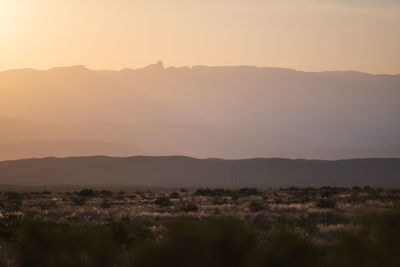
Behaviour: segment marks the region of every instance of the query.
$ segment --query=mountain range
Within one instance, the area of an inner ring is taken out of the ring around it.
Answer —
[[[294,160],[278,158],[261,158],[234,160],[215,159],[200,159],[178,156],[156,157],[137,156],[133,157],[114,157],[96,156],[90,157],[55,158],[31,159],[0,162],[0,184],[35,186],[112,186],[124,185],[175,187],[179,186],[202,187],[208,186],[213,187],[221,186],[228,187],[235,187],[254,186],[258,187],[275,186],[344,186],[363,185],[395,187],[400,186],[400,159],[373,159],[356,159],[332,161],[314,160]]]
[[[62,67],[45,70],[21,69],[0,72],[0,160],[29,158],[103,155],[116,156],[147,155],[185,155],[203,158],[211,157],[232,158],[276,157],[314,159],[331,159],[382,157],[400,157],[400,104],[400,75],[375,75],[351,71],[317,72],[305,72],[288,69],[247,66],[234,66],[216,67],[200,66],[176,68],[172,67],[165,68],[162,61],[140,69],[124,69],[120,71],[100,70],[90,70],[83,66]]]

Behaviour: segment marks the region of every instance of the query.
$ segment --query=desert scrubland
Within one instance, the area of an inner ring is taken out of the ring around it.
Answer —
[[[209,188],[169,190],[114,191],[85,188],[77,191],[63,192],[23,192],[7,191],[0,194],[1,204],[1,253],[4,266],[202,266],[241,266],[318,266],[371,266],[362,264],[387,262],[387,266],[395,266],[399,259],[397,254],[400,219],[400,189],[357,187],[290,187],[277,189],[265,188],[239,188],[235,189]]]

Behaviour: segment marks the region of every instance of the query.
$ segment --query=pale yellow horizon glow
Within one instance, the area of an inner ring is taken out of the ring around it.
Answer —
[[[18,68],[46,69],[57,66],[84,65],[92,69],[107,69],[138,68],[162,60],[171,66],[216,65],[248,65],[284,67],[307,71],[344,70],[355,70],[372,73],[400,74],[400,1],[392,0],[204,0],[68,0],[0,0],[0,71]]]

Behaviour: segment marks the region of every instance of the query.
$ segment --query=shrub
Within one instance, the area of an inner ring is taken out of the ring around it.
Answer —
[[[157,243],[144,247],[137,252],[133,266],[194,266],[192,267],[203,266],[215,267],[224,266],[252,266],[248,264],[257,245],[255,234],[243,225],[239,220],[225,217],[209,219],[204,221],[199,221],[189,218],[184,217],[168,221],[165,225],[165,231],[161,234],[162,238]]]
[[[172,192],[169,196],[169,198],[174,199],[178,199],[180,196],[178,192]]]
[[[223,189],[224,188],[208,189],[210,188],[202,189],[201,188],[195,191],[194,195],[201,196],[220,196],[218,197],[230,196],[232,193],[232,191]]]
[[[194,212],[198,211],[198,206],[196,204],[192,203],[186,203],[181,209],[182,211],[187,212]]]
[[[221,197],[214,197],[212,201],[212,204],[215,205],[223,205],[228,203],[228,202],[225,198]]]
[[[162,196],[163,197],[159,197],[155,200],[155,204],[161,206],[159,207],[164,207],[173,205],[173,204],[168,197]]]
[[[318,266],[319,264],[320,257],[318,249],[311,243],[311,241],[300,235],[291,231],[286,227],[282,226],[272,232],[267,239],[265,246],[262,251],[258,256],[258,259],[254,265],[263,266],[302,266],[307,267]]]
[[[361,191],[361,187],[357,186],[354,186],[353,185],[352,190],[357,192]]]
[[[57,206],[57,202],[55,201],[49,200],[51,201],[41,201],[39,204],[40,209],[45,210],[47,210],[51,208],[56,208]]]
[[[252,212],[256,212],[264,210],[264,203],[261,201],[252,201],[251,203],[250,201],[249,207]]]
[[[231,196],[232,200],[236,202],[237,201],[238,201],[240,197],[240,193],[238,192],[232,192]]]
[[[242,188],[238,190],[238,193],[242,196],[259,195],[262,193],[260,192],[255,188]]]
[[[106,209],[106,208],[110,208],[112,204],[111,203],[109,200],[105,199],[104,199],[101,204],[101,208]]]
[[[338,242],[331,248],[329,261],[334,266],[399,266],[400,260],[400,245],[398,241],[400,240],[400,210],[395,210],[382,213],[373,213],[366,216],[362,217],[355,221],[355,229],[343,232]]]
[[[22,200],[23,197],[21,196],[23,195],[17,192],[9,191],[11,192],[6,192],[5,195],[6,195],[8,200],[10,201],[15,200]]]
[[[78,196],[85,197],[91,197],[95,196],[95,193],[93,189],[89,189],[85,188],[78,192]]]
[[[98,193],[104,197],[111,197],[115,194],[111,191],[107,190],[103,190]]]
[[[17,232],[16,256],[17,266],[24,267],[38,266],[45,267],[60,266],[58,267],[79,266],[85,267],[94,266],[121,266],[121,262],[123,258],[122,251],[119,250],[118,244],[113,236],[113,232],[107,226],[72,226],[40,222],[29,220],[24,223]]]
[[[21,210],[22,206],[23,205],[21,200],[13,200],[9,201],[7,206],[6,207],[6,211],[13,212]]]
[[[336,207],[336,200],[332,198],[322,198],[317,201],[317,207],[323,209],[332,209]]]
[[[125,198],[125,192],[124,191],[120,191],[116,194],[115,198],[118,200],[124,200]]]
[[[273,266],[281,267],[292,266],[308,267],[323,266],[399,266],[400,258],[400,210],[393,210],[381,213],[372,213],[356,219],[352,228],[343,232],[335,244],[314,245],[307,236],[292,231],[292,223],[268,226],[262,235],[258,235],[260,228],[256,229],[235,218],[223,217],[212,217],[200,219],[185,217],[166,219],[154,234],[148,227],[151,223],[138,223],[127,219],[116,223],[99,225],[70,225],[36,221],[29,218],[12,225],[0,224],[0,240],[7,243],[2,249],[12,248],[9,255],[13,257],[11,266],[61,266],[77,266],[81,267],[104,266],[124,267],[129,266],[167,266],[218,267],[216,266],[250,267]],[[260,222],[265,227],[265,222]]]
[[[71,199],[73,203],[74,204],[80,206],[84,205],[86,202],[86,197],[85,197],[79,196],[81,197],[74,197]]]
[[[321,190],[321,196],[324,197],[328,198],[339,193],[339,188],[335,187],[326,186],[328,187],[323,187],[319,190]]]

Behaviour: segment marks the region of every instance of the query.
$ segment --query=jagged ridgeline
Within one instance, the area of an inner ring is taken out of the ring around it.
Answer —
[[[248,66],[224,67],[197,66],[177,68],[164,66],[162,61],[141,69],[124,69],[120,71],[91,70],[83,66],[65,67],[39,71],[31,69],[25,69],[0,72],[0,160],[53,156],[61,157],[99,155],[120,156],[143,155],[183,155],[199,157],[246,158],[255,157],[278,157],[320,159],[337,159],[361,157],[400,157],[400,104],[400,75],[375,75],[358,72],[305,72],[279,68],[265,68]]]

